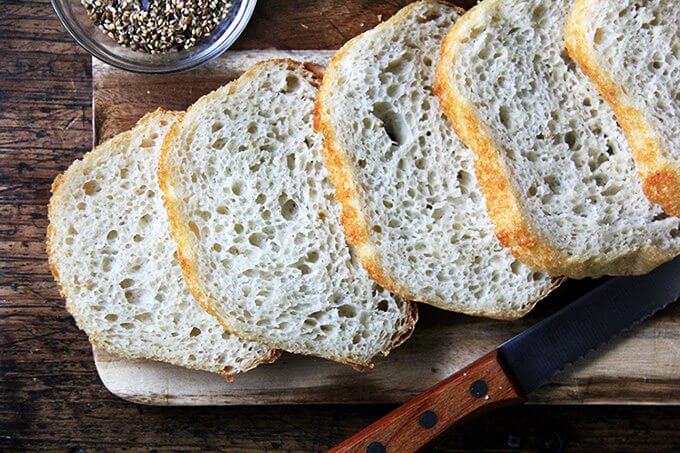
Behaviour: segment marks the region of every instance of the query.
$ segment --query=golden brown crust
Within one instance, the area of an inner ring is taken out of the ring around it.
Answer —
[[[335,188],[335,196],[342,208],[341,220],[348,241],[355,249],[357,256],[371,278],[377,283],[391,292],[405,299],[429,304],[450,311],[451,307],[434,300],[414,294],[394,279],[383,265],[379,249],[374,243],[365,217],[361,208],[365,203],[359,192],[360,185],[354,165],[349,157],[350,153],[339,145],[328,110],[333,81],[336,77],[339,63],[360,39],[362,34],[347,42],[334,56],[326,69],[325,77],[316,100],[314,114],[314,128],[324,136],[324,162]],[[562,279],[556,279],[553,285],[532,301],[522,310],[514,312],[503,312],[468,309],[458,309],[461,313],[473,316],[481,316],[494,319],[509,320],[521,318],[529,312],[536,304],[561,283]],[[404,8],[386,24],[418,6],[418,1]],[[449,2],[431,0],[432,2],[452,6]],[[466,12],[460,8],[455,7],[456,12],[461,15]]]
[[[179,121],[184,113],[165,111],[159,108],[155,111],[146,114],[138,121],[132,130],[117,135],[113,137],[84,155],[80,160],[76,160],[66,172],[56,177],[51,187],[52,196],[48,205],[48,218],[50,222],[47,227],[46,234],[46,248],[50,270],[59,288],[60,294],[65,300],[66,309],[73,317],[80,328],[85,331],[91,344],[100,349],[127,359],[143,359],[167,362],[160,357],[136,354],[103,342],[95,332],[87,332],[84,328],[86,322],[72,306],[66,288],[62,283],[58,269],[56,257],[52,248],[55,232],[53,220],[61,208],[60,200],[63,183],[71,167],[78,165],[84,165],[90,160],[94,158],[97,150],[104,146],[109,146],[114,143],[127,140],[139,130],[144,128],[148,122],[153,121],[158,115],[170,116]],[[281,351],[271,350],[269,354],[251,362],[244,364],[241,372],[245,372],[256,367],[260,364],[272,363],[281,355]],[[233,380],[233,374],[231,370],[224,370],[217,373],[229,380]],[[206,370],[189,364],[174,363],[176,365],[191,369]]]
[[[680,217],[680,168],[677,163],[666,158],[667,153],[657,131],[648,120],[643,107],[636,104],[634,100],[626,94],[620,83],[616,82],[602,66],[597,57],[592,42],[587,36],[586,31],[596,8],[598,8],[598,2],[590,0],[575,0],[564,30],[565,42],[570,56],[594,83],[602,95],[612,107],[632,150],[639,174],[643,182],[643,189],[648,198],[653,202],[661,205],[667,214]]]
[[[169,156],[174,147],[174,141],[182,121],[178,121],[167,132],[162,145],[158,168],[158,179],[162,194],[162,199],[169,219],[171,234],[177,244],[178,258],[185,282],[194,298],[204,311],[217,318],[226,330],[232,332],[231,327],[225,324],[224,320],[216,313],[208,296],[204,293],[200,284],[199,274],[192,255],[191,234],[179,207],[180,202],[177,198],[171,182],[173,177],[172,168],[168,162]]]
[[[450,76],[448,69],[454,64],[458,49],[468,37],[472,28],[483,25],[489,11],[501,4],[499,0],[487,0],[467,12],[450,30],[442,45],[440,60],[437,66],[435,90],[443,110],[454,129],[476,156],[475,169],[481,188],[487,202],[487,210],[495,225],[497,235],[502,244],[510,248],[516,258],[533,268],[540,269],[553,276],[564,275],[573,278],[597,277],[604,275],[635,275],[645,273],[675,256],[673,250],[664,251],[652,245],[646,246],[617,257],[613,260],[602,257],[580,258],[567,255],[552,247],[536,230],[522,206],[522,197],[513,185],[509,170],[503,161],[501,149],[479,116],[475,107],[458,88]]]
[[[191,235],[180,207],[180,202],[173,189],[174,170],[169,162],[169,157],[175,145],[176,136],[181,124],[177,122],[167,134],[163,144],[159,164],[158,174],[160,187],[163,193],[163,201],[167,211],[171,226],[171,233],[178,246],[178,253],[180,264],[186,283],[194,297],[204,310],[216,317],[226,330],[243,339],[260,342],[266,344],[268,339],[241,331],[233,326],[215,308],[216,302],[203,291],[200,277],[192,251]],[[203,97],[188,109],[187,113],[191,112],[217,96],[224,89],[228,94],[237,91],[241,84],[257,70],[260,65],[267,65],[284,62],[295,67],[302,67],[311,73],[311,83],[317,87],[323,74],[323,69],[318,65],[311,63],[303,63],[290,59],[284,58],[263,61],[256,64],[243,74],[240,78],[217,90]],[[408,311],[409,315],[406,321],[406,329],[402,332],[396,332],[391,344],[381,352],[386,357],[390,350],[398,346],[411,336],[418,318],[416,304],[411,304]],[[367,361],[354,360],[343,357],[326,357],[329,359],[350,366],[359,371],[372,368],[373,364]],[[311,355],[302,349],[290,348],[288,352],[303,355]]]
[[[321,134],[324,140],[323,155],[324,164],[328,172],[335,189],[335,197],[341,207],[341,221],[347,240],[354,248],[357,256],[370,277],[380,286],[401,297],[408,300],[419,300],[416,296],[412,294],[385,272],[378,248],[372,241],[366,220],[361,213],[363,201],[358,192],[360,186],[356,176],[356,171],[349,159],[347,153],[338,146],[327,110],[327,99],[330,95],[330,87],[328,81],[335,79],[338,64],[361,38],[362,34],[349,41],[333,56],[326,69],[323,81],[316,99],[314,111],[314,129]],[[416,7],[415,3],[406,7],[401,11]]]

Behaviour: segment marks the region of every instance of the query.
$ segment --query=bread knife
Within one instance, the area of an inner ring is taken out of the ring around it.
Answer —
[[[628,328],[641,322],[680,298],[680,257],[643,276],[614,278],[593,290],[433,387],[333,448],[331,452],[353,452],[384,453],[416,451],[430,443],[440,434],[460,420],[495,408],[524,403],[531,392],[548,383],[553,375],[604,344]]]

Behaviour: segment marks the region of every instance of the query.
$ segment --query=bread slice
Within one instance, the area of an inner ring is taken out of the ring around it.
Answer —
[[[236,81],[202,98],[190,107],[181,125],[174,126],[166,139],[159,169],[161,183],[186,279],[197,299],[209,310],[216,314],[228,329],[240,336],[295,353],[314,355],[360,367],[370,366],[372,358],[379,353],[386,354],[411,334],[417,317],[415,305],[396,298],[373,283],[353,257],[342,233],[339,209],[321,159],[322,139],[312,128],[313,103],[319,82],[318,67],[282,59],[259,62]]]
[[[592,84],[568,57],[561,32],[571,5],[571,0],[485,0],[460,19],[446,37],[437,69],[436,91],[452,125],[477,156],[476,172],[499,238],[522,262],[555,275],[564,275],[575,278],[643,273],[680,253],[679,219],[667,217],[645,197],[635,171],[631,151],[615,121],[611,108],[602,100]]]
[[[571,56],[598,87],[600,92],[611,105],[633,150],[637,168],[643,181],[643,188],[649,199],[662,205],[668,214],[680,217],[680,3],[676,0],[650,0],[641,2],[630,0],[575,0],[565,31],[566,45]]]
[[[363,265],[378,284],[403,297],[457,312],[505,319],[521,317],[556,284],[553,279],[522,264],[495,237],[492,223],[484,209],[484,201],[474,175],[472,153],[464,146],[448,123],[433,92],[434,62],[443,37],[463,11],[442,2],[425,0],[407,6],[386,22],[348,42],[334,57],[326,71],[316,104],[315,128],[324,135],[325,162],[343,205],[343,226]]]
[[[114,137],[73,163],[67,171],[55,180],[50,201],[47,246],[50,266],[66,300],[66,307],[97,347],[126,358],[155,360],[230,376],[276,359],[278,352],[261,344],[242,340],[226,332],[216,319],[207,314],[196,304],[183,281],[166,213],[163,207],[156,172],[162,141],[168,128],[181,118],[181,114],[158,111],[143,117],[133,130]]]

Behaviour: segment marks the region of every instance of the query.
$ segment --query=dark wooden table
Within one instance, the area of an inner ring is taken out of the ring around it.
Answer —
[[[56,19],[47,0],[2,0],[0,11],[0,450],[49,449],[61,450],[162,449],[196,449],[309,451],[326,449],[388,411],[388,406],[329,406],[197,408],[159,408],[132,405],[110,395],[98,380],[87,339],[66,313],[47,266],[43,243],[50,184],[54,177],[88,149],[92,141],[90,57],[70,40]],[[615,450],[620,451],[680,451],[680,407],[531,406],[494,413],[464,424],[441,439],[436,449],[442,451],[553,450],[562,442],[569,451]],[[367,0],[350,2],[325,0],[261,0],[249,29],[237,44],[237,48],[337,48],[349,38],[379,22],[378,14],[395,11],[409,0]],[[26,165],[27,156],[39,164]],[[330,22],[327,17],[344,18]]]

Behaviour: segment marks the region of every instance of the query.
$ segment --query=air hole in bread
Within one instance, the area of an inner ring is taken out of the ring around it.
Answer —
[[[192,328],[189,334],[190,337],[195,337],[201,334],[201,329],[200,329],[197,327],[192,327]]]
[[[112,242],[118,237],[118,233],[116,230],[112,230],[108,232],[106,238],[108,242]]]
[[[654,216],[653,221],[662,221],[670,217],[669,216],[669,215],[663,212],[661,212]]]
[[[499,119],[501,123],[505,128],[509,129],[512,127],[511,116],[509,111],[507,107],[505,106],[500,106],[499,109]]]
[[[597,28],[594,35],[593,42],[597,45],[601,44],[604,36],[604,30],[601,28]]]
[[[439,220],[444,217],[445,212],[445,208],[436,208],[435,210],[434,208],[432,215],[433,219],[438,220]],[[390,221],[391,224],[394,221]]]
[[[548,186],[551,192],[555,193],[559,193],[560,188],[560,184],[559,180],[556,176],[552,175],[551,175],[544,177],[544,181]]]
[[[319,253],[315,251],[311,251],[307,254],[306,259],[307,261],[311,263],[314,263],[318,261],[319,257]]]
[[[353,318],[357,316],[357,314],[356,307],[352,305],[348,304],[345,304],[338,307],[338,315],[342,318]]]
[[[300,88],[301,84],[299,77],[293,74],[288,74],[285,79],[286,83],[285,92],[287,93],[291,93],[295,91]]]
[[[294,153],[289,153],[286,158],[287,168],[292,171],[293,170],[295,169],[295,162],[296,158]]]
[[[279,203],[281,207],[281,213],[284,219],[288,220],[292,220],[296,215],[298,211],[298,207],[295,201],[291,199],[287,199],[285,194],[279,197]]]
[[[151,215],[148,214],[142,215],[139,220],[139,224],[141,227],[145,227],[149,225],[152,219]]]
[[[429,10],[421,14],[416,17],[416,21],[419,23],[425,23],[433,21],[437,19],[441,16],[440,12],[439,12],[435,10]]]
[[[303,259],[302,259],[292,265],[292,267],[300,271],[302,275],[306,275],[311,273],[311,269],[308,265],[303,262],[302,263]]]
[[[135,326],[131,323],[121,323],[120,326],[125,329],[128,330],[133,328]]]
[[[532,19],[536,22],[537,22],[541,21],[544,17],[546,12],[546,7],[542,5],[538,5],[532,12]]]
[[[213,133],[217,132],[223,128],[224,126],[223,122],[217,121],[213,123],[211,129]]]
[[[402,56],[402,57],[390,62],[385,68],[385,72],[393,74],[398,75],[404,72],[405,68],[409,61]]]
[[[243,184],[239,181],[237,181],[232,184],[231,190],[234,195],[238,196],[242,195],[243,189]]]
[[[574,131],[570,131],[565,134],[564,139],[565,143],[569,146],[569,148],[573,150],[576,144],[576,134]]]
[[[263,234],[259,233],[254,233],[250,235],[248,239],[250,244],[256,247],[261,248],[264,241],[265,237]]]
[[[394,110],[390,103],[386,102],[378,102],[373,104],[373,108],[372,111],[374,116],[379,119],[382,124],[384,130],[393,145],[400,146],[410,141],[411,134],[404,117]]]
[[[111,314],[107,314],[104,318],[106,318],[104,319],[110,322],[114,322],[118,320],[118,315],[110,313]]]
[[[196,238],[200,238],[200,233],[199,229],[197,225],[194,221],[190,221],[188,224],[188,226],[190,230],[194,235]]]
[[[214,149],[220,150],[223,149],[226,143],[226,139],[224,138],[219,138],[213,142],[212,147]]]
[[[147,312],[143,312],[134,316],[134,319],[141,322],[145,323],[151,320],[153,318],[152,317],[151,313]]]
[[[472,174],[464,170],[459,170],[457,174],[457,179],[461,187],[468,186],[472,181]]]
[[[95,195],[97,193],[101,191],[101,188],[98,182],[94,180],[90,180],[83,184],[82,188],[85,194],[89,196]]]

